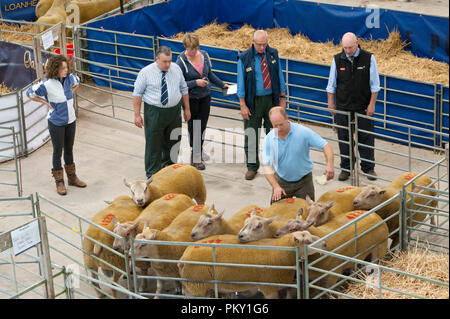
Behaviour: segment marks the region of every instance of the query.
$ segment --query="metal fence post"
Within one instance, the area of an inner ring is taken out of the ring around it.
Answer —
[[[44,216],[39,216],[38,219],[40,235],[41,235],[40,251],[42,256],[41,260],[45,281],[46,279],[45,288],[45,295],[47,299],[55,299],[55,292],[53,280],[53,276],[51,262],[50,254],[49,245],[47,234],[47,228],[45,218]]]

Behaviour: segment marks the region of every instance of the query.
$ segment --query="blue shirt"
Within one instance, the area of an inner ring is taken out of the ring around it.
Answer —
[[[380,83],[378,71],[376,61],[373,54],[371,56],[371,62],[369,71],[370,77],[370,88],[372,93],[380,92]],[[329,93],[334,94],[336,90],[337,83],[336,82],[337,76],[337,72],[334,58],[331,65],[328,83],[326,90]],[[354,57],[358,56],[360,52],[360,48],[358,48],[354,55]],[[351,59],[346,53],[347,59]]]
[[[272,89],[268,90],[265,89],[262,75],[261,62],[261,57],[257,51],[253,50],[254,51],[255,65],[256,90],[256,96],[262,96],[272,94]],[[237,94],[238,98],[245,98],[244,66],[241,60],[239,58],[237,65]],[[281,67],[281,63],[279,63],[280,92],[286,92],[286,87],[284,78],[283,73]],[[267,57],[264,51],[264,55],[267,60]]]
[[[279,177],[289,182],[298,181],[313,170],[313,162],[310,156],[310,148],[313,147],[321,150],[327,143],[324,139],[308,127],[289,121],[290,125],[290,131],[285,140],[280,139],[276,134],[277,129],[272,129],[264,139],[263,145],[262,160],[263,165],[272,165]]]
[[[45,79],[32,86],[27,90],[26,95],[31,98],[33,98],[38,96],[46,99],[53,108],[53,110],[49,110],[47,117],[48,120],[57,126],[61,126],[69,124],[76,120],[73,104],[73,95],[72,88],[78,85],[80,81],[79,77],[73,74],[69,74],[63,81],[62,84],[59,78],[55,79]]]

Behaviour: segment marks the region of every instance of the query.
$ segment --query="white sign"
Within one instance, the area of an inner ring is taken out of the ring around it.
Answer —
[[[54,42],[54,37],[53,39],[52,31],[50,30],[42,35],[42,40],[44,49],[46,50],[52,46],[53,46]]]
[[[39,227],[38,220],[32,222],[11,232],[11,238],[15,257],[16,256],[41,242],[40,237]]]

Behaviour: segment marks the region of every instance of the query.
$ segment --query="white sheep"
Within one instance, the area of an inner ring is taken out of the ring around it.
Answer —
[[[362,209],[369,210],[388,200],[398,194],[404,184],[405,184],[413,178],[417,176],[417,173],[408,172],[402,174],[385,188],[371,185],[364,187],[359,195],[354,199],[353,203],[354,209]],[[436,199],[428,203],[429,199],[421,197],[414,197],[414,201],[409,200],[411,198],[408,194],[407,199],[408,202],[407,207],[413,210],[419,210],[423,212],[432,211],[437,205]],[[376,211],[385,220],[400,209],[399,205],[400,199],[398,198],[382,208]],[[430,188],[434,188],[431,178],[426,175],[422,175],[414,181],[414,185],[424,186]],[[397,216],[386,221],[390,233],[399,228],[399,217]],[[415,221],[423,221],[427,215],[426,213],[415,213],[411,219]],[[391,238],[393,241],[391,245],[393,247],[399,242],[399,232],[393,234]],[[429,190],[425,190],[420,194],[431,196],[436,196],[437,193]],[[405,189],[411,193],[412,186],[411,184]],[[431,218],[431,224],[436,225],[434,217],[433,215]],[[415,192],[420,190],[420,188],[415,188]],[[412,227],[418,223],[412,222]]]
[[[136,240],[151,240],[181,242],[191,242],[192,240],[190,235],[193,228],[198,221],[201,215],[208,213],[210,207],[206,205],[196,205],[185,210],[176,217],[169,226],[160,231],[155,229],[145,228],[142,233],[136,235]],[[134,254],[136,258],[145,258],[169,260],[178,260],[185,250],[186,246],[174,245],[156,245],[145,243],[135,242],[134,247]],[[159,277],[179,277],[178,269],[176,263],[155,262],[151,262],[151,267]],[[164,286],[163,280],[157,280],[157,285],[156,294],[162,293]]]
[[[307,225],[299,216],[297,219],[288,221],[285,226],[279,229],[275,236],[280,237],[296,231],[308,231],[312,234],[321,238],[335,231],[359,216],[366,214],[366,216],[356,223],[356,230],[353,225],[345,228],[325,241],[328,252],[346,243],[351,243],[334,252],[338,254],[363,260],[374,262],[381,258],[386,254],[387,249],[388,227],[376,213],[365,214],[368,212],[363,210],[358,210],[339,215],[326,223],[316,227]],[[336,258],[328,257],[313,266],[325,270],[330,270],[342,263],[334,272],[339,273],[346,273],[354,267],[354,264],[349,262],[343,264],[343,260]],[[335,283],[339,278],[335,276],[329,275],[324,278],[323,285],[329,286]],[[349,242],[354,239],[356,234],[361,234],[373,226],[374,229],[360,237],[357,241]],[[310,278],[318,278],[322,273],[313,271],[309,273]],[[318,258],[312,257],[307,261],[310,263]]]
[[[90,225],[85,234],[83,244],[84,256],[84,265],[90,270],[91,276],[95,279],[99,278],[96,273],[101,267],[105,274],[110,276],[111,270],[113,273],[113,280],[116,284],[121,274],[114,270],[109,266],[103,262],[93,257],[94,256],[120,269],[125,270],[125,263],[124,258],[112,252],[89,239],[90,237],[108,247],[113,247],[114,237],[106,233],[100,228]],[[122,223],[136,219],[143,210],[135,204],[131,197],[127,196],[121,196],[114,199],[112,203],[104,209],[97,213],[91,220],[96,224],[110,231],[113,231],[113,224],[112,222],[114,218],[118,221]],[[100,289],[98,283],[93,282],[93,285]],[[116,297],[116,290],[112,289],[113,296]],[[98,296],[104,295],[97,289]]]
[[[323,224],[332,219],[336,216],[353,210],[353,201],[361,191],[361,187],[352,186],[348,186],[328,191],[321,195],[319,199],[314,203],[307,194],[306,200],[310,206],[303,210],[302,218],[307,221],[310,225],[312,224],[316,227]]]
[[[184,194],[196,200],[197,204],[201,205],[205,203],[206,197],[206,187],[202,175],[197,169],[190,165],[178,164],[173,164],[162,169],[145,181],[140,180],[130,183],[124,178],[124,184],[131,190],[132,196],[138,206],[145,206],[164,195],[171,193],[177,193]]]
[[[185,251],[178,264],[180,277],[190,281],[183,281],[183,293],[188,296],[195,296],[202,297],[209,296],[214,290],[214,284],[200,281],[213,280],[243,282],[254,282],[284,284],[291,284],[294,278],[295,270],[286,269],[221,266],[214,266],[184,263],[188,261],[205,262],[213,262],[212,248],[204,246],[190,246]],[[213,243],[219,245],[215,250],[215,259],[217,263],[228,263],[252,265],[281,266],[296,266],[296,260],[295,251],[250,249],[242,248],[222,248],[219,244],[239,244],[239,239],[234,235],[215,235],[205,239],[200,243]],[[300,232],[289,234],[279,239],[268,238],[252,242],[251,245],[266,246],[300,246],[299,252],[303,257],[303,246],[306,242],[304,235]],[[228,294],[232,292],[254,289],[256,285],[246,284],[225,284],[219,283],[218,288],[220,293]],[[280,290],[285,287],[263,285],[257,286],[266,298],[277,298]],[[309,236],[309,245],[319,238],[314,236]]]
[[[254,210],[249,217],[245,221],[244,225],[238,234],[239,241],[242,243],[259,240],[265,238],[272,238],[278,229],[285,225],[283,222],[277,221],[275,220],[277,217],[266,218],[258,215]]]
[[[193,229],[191,233],[191,238],[195,241],[215,235],[224,234],[237,234],[244,225],[246,219],[251,215],[252,211],[258,214],[264,213],[264,209],[255,205],[250,205],[245,207],[234,214],[226,221],[223,217],[224,212],[216,212],[214,205],[213,204],[210,212],[201,216],[198,222]]]

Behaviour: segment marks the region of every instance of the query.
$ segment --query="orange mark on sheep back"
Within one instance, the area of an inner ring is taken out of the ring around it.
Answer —
[[[346,186],[348,187],[343,187],[336,190],[336,192],[346,192],[346,191],[354,189],[354,187],[350,186]]]
[[[183,164],[175,164],[171,167],[174,169],[180,168],[181,167],[185,165]]]
[[[286,200],[286,204],[287,203],[291,204],[295,202],[295,199],[293,198],[287,198]]]
[[[105,226],[109,224],[113,219],[115,216],[115,215],[111,213],[107,215],[106,215],[100,223],[101,225]]]
[[[366,212],[364,211],[355,211],[348,213],[346,216],[347,218],[351,220],[351,219],[358,218],[356,217],[360,216]]]
[[[176,197],[178,195],[171,193],[167,195],[163,198],[166,200],[170,200]]]
[[[415,177],[416,175],[417,177],[417,173],[407,173],[404,178],[404,179],[408,181]]]
[[[251,216],[251,212],[254,210],[255,210],[257,215],[260,215],[262,213],[262,209],[258,207],[255,208],[250,210],[249,210],[246,215],[248,216],[246,217],[250,217]]]
[[[196,205],[195,207],[194,205],[193,211],[196,212],[201,211],[204,207],[204,205]]]

